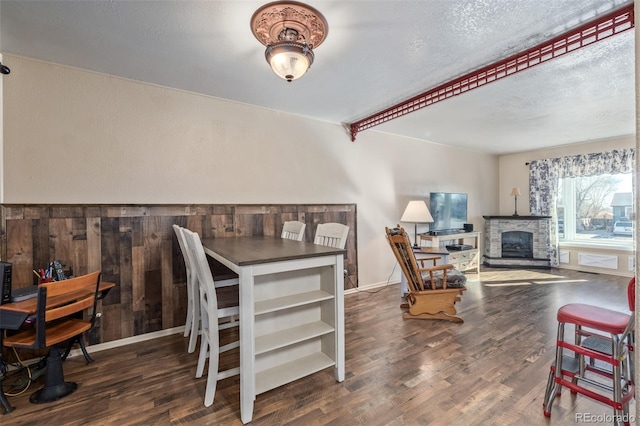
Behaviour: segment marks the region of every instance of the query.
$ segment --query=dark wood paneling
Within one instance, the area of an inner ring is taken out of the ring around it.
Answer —
[[[4,204],[2,208],[2,243],[0,249],[0,259],[13,263],[13,285],[17,288],[36,283],[32,270],[44,267],[52,260],[59,259],[78,275],[101,269],[103,280],[118,284],[101,303],[102,315],[95,330],[88,334],[89,344],[101,343],[183,325],[186,315],[186,277],[182,255],[171,225],[176,223],[197,232],[204,238],[219,238],[248,235],[280,235],[284,221],[299,220],[306,223],[305,240],[312,241],[318,223],[337,222],[350,226],[345,263],[349,276],[345,286],[357,285],[356,205],[352,204],[323,205],[12,205]],[[225,267],[213,262],[211,267],[221,273]]]

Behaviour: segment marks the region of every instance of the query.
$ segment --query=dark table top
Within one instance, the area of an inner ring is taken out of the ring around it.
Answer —
[[[318,245],[312,243],[296,241],[272,236],[247,236],[243,237],[208,238],[201,240],[205,250],[210,250],[234,264],[240,266],[315,257],[342,254],[346,253],[346,250]]]

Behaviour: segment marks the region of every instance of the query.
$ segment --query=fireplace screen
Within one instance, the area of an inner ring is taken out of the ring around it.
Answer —
[[[521,231],[509,231],[501,233],[501,238],[502,258],[533,258],[533,233]]]

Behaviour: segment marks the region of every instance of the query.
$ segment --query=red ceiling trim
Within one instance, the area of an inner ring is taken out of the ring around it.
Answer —
[[[351,132],[351,140],[354,141],[358,132],[375,126],[431,105],[443,100],[453,97],[530,68],[633,28],[634,24],[634,5],[632,3],[624,7],[595,19],[534,47],[459,77],[391,107],[348,125]]]

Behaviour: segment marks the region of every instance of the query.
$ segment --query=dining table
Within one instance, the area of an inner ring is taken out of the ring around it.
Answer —
[[[344,258],[346,250],[272,236],[239,236],[201,239],[205,253],[237,273],[239,278],[240,394],[241,421],[246,424],[252,420],[254,404],[257,395],[333,366],[335,381],[342,382],[345,376],[344,285]]]

